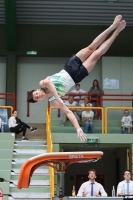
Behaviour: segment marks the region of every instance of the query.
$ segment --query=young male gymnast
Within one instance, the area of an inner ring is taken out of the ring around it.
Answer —
[[[44,98],[48,98],[52,103],[54,107],[58,108],[66,114],[68,118],[76,129],[78,138],[80,138],[81,141],[85,141],[86,137],[79,125],[77,120],[74,115],[65,105],[60,97],[64,96],[69,90],[69,89],[77,83],[81,82],[89,73],[94,67],[99,59],[103,54],[105,54],[112,44],[121,31],[125,28],[126,24],[126,20],[122,20],[122,17],[123,16],[119,15],[115,17],[114,21],[110,27],[108,28],[97,37],[94,40],[90,45],[85,48],[81,50],[70,58],[65,65],[63,70],[60,71],[60,72],[48,77],[45,79],[40,81],[39,84],[41,88],[42,89],[37,89],[33,90],[29,93],[27,101],[33,103],[42,101]],[[105,41],[106,37],[112,32],[113,32],[110,38]]]

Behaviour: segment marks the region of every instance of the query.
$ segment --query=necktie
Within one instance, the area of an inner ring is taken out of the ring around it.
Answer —
[[[129,181],[127,181],[127,195],[129,195]],[[129,198],[129,196],[126,197]]]
[[[91,183],[91,196],[93,196],[93,184],[95,183]]]

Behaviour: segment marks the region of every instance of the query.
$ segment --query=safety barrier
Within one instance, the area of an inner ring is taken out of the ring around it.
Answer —
[[[68,100],[68,98],[70,96],[74,96],[72,97],[77,96],[81,96],[80,98],[76,98],[76,101],[84,100],[84,98],[81,98],[82,96],[87,97],[88,97],[90,103],[90,99],[92,101],[96,101],[96,108],[98,105],[98,97],[96,94],[94,98],[89,98],[92,96],[94,96],[94,94],[86,93],[78,94],[70,93],[69,93],[64,96],[68,96],[67,98],[65,97],[62,98],[62,100]],[[60,109],[58,109],[58,117],[60,117]],[[48,109],[50,107],[50,103],[48,103]],[[98,110],[97,108],[96,113]]]
[[[133,107],[106,107],[105,110],[105,131],[106,135],[108,132],[108,110],[123,110],[128,109],[129,110],[133,110]]]
[[[133,95],[131,94],[104,94],[100,95],[100,107],[104,106],[103,105],[103,101],[131,101],[132,103],[132,108],[133,106]],[[128,98],[123,98],[123,97],[127,97]],[[100,118],[101,120],[101,115]]]
[[[77,94],[72,93],[68,93],[61,99],[64,100],[68,100],[68,97],[71,96],[82,96],[80,97],[85,96],[83,97],[87,96],[89,98],[89,102],[91,100],[92,102],[92,100],[96,101],[96,108],[97,106],[102,107],[103,101],[132,101],[132,107],[133,105],[133,95],[131,94],[104,94],[98,95],[91,93],[93,94],[89,93],[85,93]],[[27,117],[31,116],[30,115],[30,105],[31,104],[27,103]],[[48,110],[49,110],[51,105],[49,100],[48,102]],[[60,117],[60,111],[58,108],[58,112],[57,116]],[[84,100],[84,98],[77,98],[79,99],[75,99],[78,100]],[[96,97],[91,98],[89,97],[94,96]],[[27,97],[29,92],[29,90],[27,93]],[[101,117],[101,113],[100,115],[100,119],[102,119]],[[126,98],[121,98],[123,97],[128,97]],[[106,98],[106,97],[110,97],[111,98]],[[115,98],[118,97],[120,98]]]
[[[0,91],[0,99],[7,100],[12,100],[13,102],[13,108],[15,111],[16,107],[16,95],[13,93],[3,93],[5,92],[1,93]]]
[[[133,101],[133,95],[131,94],[103,94],[101,95],[100,96],[100,104],[101,108],[102,106],[103,101]],[[127,98],[121,98],[123,97],[129,97]],[[109,98],[104,98],[106,97],[111,97]]]
[[[50,129],[51,125],[51,113],[48,112],[48,108],[46,111],[46,134],[47,144],[48,152],[53,152],[53,145],[52,140],[51,127]],[[54,198],[54,169],[51,167],[49,167],[50,181],[51,196],[51,200],[53,196]],[[53,164],[54,163],[50,163],[52,167]]]

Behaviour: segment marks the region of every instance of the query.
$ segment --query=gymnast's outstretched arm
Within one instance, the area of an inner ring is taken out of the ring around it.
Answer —
[[[78,136],[79,137],[81,141],[85,141],[86,137],[86,135],[85,135],[80,127],[76,118],[72,111],[70,110],[69,109],[65,104],[64,104],[63,108],[57,100],[54,100],[52,103],[54,107],[58,108],[67,115],[68,119],[69,119],[75,128],[77,132]]]

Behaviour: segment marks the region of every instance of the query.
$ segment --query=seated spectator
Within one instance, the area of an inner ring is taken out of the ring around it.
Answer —
[[[92,109],[86,109],[86,110],[82,112],[82,121],[83,131],[84,133],[88,133],[89,127],[91,131],[91,133],[94,133],[94,126],[93,122],[94,112],[90,110]],[[90,105],[86,105],[86,107],[90,107]]]
[[[25,137],[26,133],[26,130],[27,128],[31,130],[31,132],[37,131],[39,129],[37,128],[31,127],[29,126],[25,123],[20,120],[17,116],[17,111],[13,111],[12,114],[13,112],[13,116],[9,118],[8,124],[9,124],[10,131],[13,133],[18,134],[22,132],[23,132],[22,139],[23,140],[29,140]]]
[[[92,104],[93,103],[89,103],[89,99],[86,95],[86,97],[84,97],[84,102],[81,104],[79,105],[82,107],[86,107],[87,104],[90,105],[91,108]]]
[[[125,133],[127,132],[124,130],[128,129],[128,133],[130,134],[131,133],[132,125],[132,119],[130,115],[129,117],[129,110],[125,109],[127,110],[124,110],[124,117],[123,115],[121,122],[122,122],[121,126],[123,135]]]
[[[89,91],[90,92],[87,92],[92,94],[91,98],[96,98],[98,95],[98,106],[100,106],[100,95],[105,93],[104,92],[101,88],[100,88],[98,80],[95,79],[93,82],[92,86]],[[91,102],[93,107],[97,106],[96,105],[96,100],[92,100],[89,102]],[[94,120],[96,118],[96,110],[94,110]],[[100,116],[100,112],[97,112],[98,114],[97,118],[98,120]]]
[[[85,93],[87,92],[81,89],[80,88],[80,84],[77,83],[75,86],[75,89],[70,92],[71,93],[79,94],[84,93]],[[75,100],[82,97],[80,96],[74,96],[74,100],[78,102],[79,104],[79,100]]]
[[[86,95],[84,98],[84,102],[78,106],[85,107],[87,106],[85,105],[90,105],[91,108],[92,104],[90,102],[89,104],[89,99]],[[77,112],[78,115],[81,121],[82,118],[82,112],[85,110],[81,109],[83,110],[78,109]]]
[[[68,99],[69,100],[65,102],[65,105],[68,106],[77,106],[77,102],[75,100],[74,102],[74,97],[73,96],[69,96]],[[67,119],[67,117],[64,113],[63,118],[63,122],[62,126],[65,126],[65,123]],[[77,119],[77,116],[76,109],[71,109],[71,110],[74,114]]]

